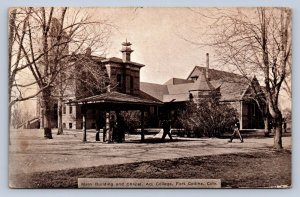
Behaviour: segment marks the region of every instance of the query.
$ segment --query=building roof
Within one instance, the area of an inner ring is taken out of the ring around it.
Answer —
[[[210,83],[206,77],[204,72],[201,72],[198,78],[193,84],[193,88],[192,90],[210,91],[215,89],[215,87]]]
[[[130,64],[140,68],[145,66],[144,64],[136,63],[138,62],[128,61],[124,62],[121,58],[115,57],[109,57],[111,58],[106,58],[100,61],[104,63],[109,63],[111,62],[121,64]]]
[[[163,95],[163,100],[164,104],[166,102],[181,102],[188,101],[189,99],[189,93],[183,93],[181,94],[177,94],[167,95]]]
[[[120,103],[129,104],[148,105],[155,105],[162,104],[161,102],[156,99],[149,96],[145,95],[145,93],[141,93],[139,96],[135,96],[127,94],[117,92],[113,91],[115,92],[110,92],[85,98],[71,101],[70,103],[82,104],[85,103]]]
[[[242,100],[244,95],[250,84],[248,80],[242,76],[237,74],[213,69],[209,69],[209,74],[210,80],[207,80],[205,73],[207,68],[196,66],[186,80],[182,79],[176,81],[177,78],[173,78],[169,80],[163,85],[159,84],[141,82],[140,89],[150,95],[158,99],[162,102],[174,102],[189,101],[189,92],[193,90],[199,90],[206,91],[215,90],[216,88],[220,88],[221,97],[219,101],[237,101]],[[193,75],[199,76],[195,82],[188,79]],[[187,83],[182,83],[185,81]]]
[[[169,94],[168,87],[165,85],[158,84],[145,82],[140,82],[140,90],[146,93],[159,100],[159,101],[163,101],[163,95],[165,95]]]
[[[174,95],[179,94],[189,93],[190,90],[194,90],[195,88],[195,84],[193,83],[188,83],[184,84],[180,84],[172,85],[173,84],[167,85],[167,88],[170,95]]]
[[[219,80],[215,80],[210,82],[216,87],[220,87],[220,91],[221,95],[220,101],[235,101],[242,100],[245,90],[248,89],[249,85],[250,84],[245,83],[229,82],[223,82]]]
[[[233,81],[241,81],[239,80],[245,81],[245,78],[241,75],[230,72],[213,69],[210,68],[209,70],[208,68],[209,74],[208,73],[209,80],[216,80]],[[192,77],[195,74],[199,75],[201,73],[199,72],[205,73],[206,71],[206,67],[195,66],[194,68],[187,78],[188,79]]]
[[[174,85],[188,83],[194,83],[192,82],[194,81],[185,79],[177,78],[173,78],[169,79],[166,83],[165,81],[164,85],[169,85],[173,84]]]

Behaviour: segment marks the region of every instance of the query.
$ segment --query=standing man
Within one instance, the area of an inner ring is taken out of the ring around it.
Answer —
[[[240,123],[238,119],[237,120],[236,116],[234,116],[234,125],[233,130],[234,130],[232,135],[229,141],[227,142],[232,142],[233,139],[237,134],[239,137],[242,144],[244,142],[242,137],[240,133]]]
[[[125,138],[125,134],[126,126],[125,121],[123,117],[124,116],[118,115],[117,118],[117,127],[116,132],[117,130],[117,136],[116,134],[117,141],[118,143],[122,143]]]
[[[170,121],[165,119],[162,123],[163,131],[163,133],[162,140],[166,139],[165,138],[167,134],[172,142],[172,140],[173,140],[170,132],[171,128]]]
[[[110,127],[109,134],[109,142],[113,142],[115,140],[116,130],[116,125],[115,116],[113,115],[112,114],[110,119],[109,126]]]

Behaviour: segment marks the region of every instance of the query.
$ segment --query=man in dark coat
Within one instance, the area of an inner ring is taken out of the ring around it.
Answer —
[[[117,127],[116,132],[117,130],[117,141],[118,143],[122,143],[125,138],[125,136],[126,124],[124,119],[123,116],[119,115],[118,117],[117,115]]]
[[[240,123],[238,119],[239,118],[234,117],[234,123],[233,130],[234,130],[232,135],[229,141],[227,142],[232,142],[233,139],[237,134],[240,139],[241,143],[242,143],[244,142],[242,137],[240,133]]]
[[[163,131],[163,133],[162,140],[166,139],[165,138],[167,134],[172,142],[173,139],[170,132],[171,128],[170,121],[168,120],[164,120],[162,123]]]
[[[110,131],[109,136],[109,142],[112,142],[116,140],[116,125],[115,116],[113,115],[111,115],[110,121],[109,123],[110,129],[109,133]]]

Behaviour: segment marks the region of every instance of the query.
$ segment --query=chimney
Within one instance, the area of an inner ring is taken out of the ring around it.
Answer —
[[[129,42],[127,42],[127,38],[125,42],[122,43],[122,49],[120,50],[122,53],[122,58],[123,62],[131,61],[130,58],[130,56],[133,51],[130,46],[131,46],[131,43]]]
[[[206,77],[208,81],[210,80],[209,75],[209,53],[206,53]]]

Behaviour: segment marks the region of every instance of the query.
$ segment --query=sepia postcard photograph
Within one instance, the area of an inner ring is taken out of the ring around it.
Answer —
[[[9,188],[189,188],[292,188],[292,9],[287,7],[91,7],[9,7],[8,19],[9,127]]]

